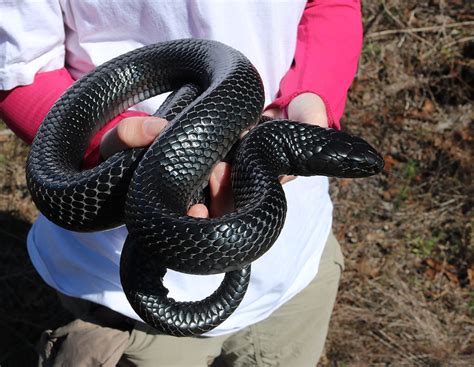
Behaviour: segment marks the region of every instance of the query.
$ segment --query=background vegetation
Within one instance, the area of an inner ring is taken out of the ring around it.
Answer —
[[[472,239],[474,186],[473,174],[474,18],[473,1],[452,0],[448,1],[378,0],[363,3],[365,42],[357,78],[351,90],[343,128],[366,138],[384,153],[387,168],[382,175],[365,180],[332,180],[332,195],[335,206],[335,229],[346,257],[346,266],[336,308],[332,319],[326,353],[321,362],[324,366],[404,365],[413,366],[474,366],[474,248]],[[0,122],[0,323],[0,366],[34,365],[36,342],[42,330],[59,325],[70,317],[60,307],[54,294],[37,276],[25,253],[27,231],[37,213],[29,198],[24,177],[24,164],[28,149]]]

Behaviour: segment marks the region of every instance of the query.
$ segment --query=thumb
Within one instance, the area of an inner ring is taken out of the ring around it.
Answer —
[[[119,151],[125,150],[130,148],[143,147],[151,144],[154,140],[163,130],[167,126],[167,121],[161,118],[155,117],[137,116],[135,117],[129,117],[121,120],[119,124],[105,134],[102,139],[100,147],[100,153],[103,158],[107,158]]]

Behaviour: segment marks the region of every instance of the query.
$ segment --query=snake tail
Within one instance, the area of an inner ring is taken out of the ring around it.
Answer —
[[[232,314],[242,301],[248,286],[250,275],[250,265],[245,266],[241,269],[226,273],[220,286],[214,293],[202,300],[193,302],[179,302],[167,296],[168,290],[163,283],[163,278],[166,272],[166,268],[159,266],[149,254],[144,254],[137,248],[134,240],[128,237],[123,248],[120,267],[120,275],[126,296],[135,312],[148,324],[160,332],[178,337],[197,336],[211,330],[223,322]],[[140,269],[139,273],[134,269]]]

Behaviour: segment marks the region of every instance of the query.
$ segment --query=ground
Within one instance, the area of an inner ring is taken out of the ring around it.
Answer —
[[[351,89],[342,129],[363,137],[379,149],[385,157],[386,165],[384,173],[376,177],[361,180],[331,179],[331,194],[334,202],[335,232],[343,247],[346,266],[321,366],[405,365],[410,366],[474,366],[474,247],[472,238],[474,185],[472,164],[474,132],[473,118],[474,74],[474,4],[470,1],[454,0],[448,1],[380,0],[363,3],[365,42],[357,78]],[[28,230],[37,213],[30,200],[24,177],[24,164],[28,149],[0,123],[0,331],[0,366],[34,365],[36,341],[41,331],[58,325],[70,316],[60,308],[53,291],[43,284],[28,260],[25,241]]]

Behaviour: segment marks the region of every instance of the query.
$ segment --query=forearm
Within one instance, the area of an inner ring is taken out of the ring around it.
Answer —
[[[340,128],[339,121],[343,113],[347,92],[355,75],[362,45],[362,24],[360,8],[360,2],[355,0],[333,1],[316,0],[308,2],[299,25],[297,43],[293,65],[281,81],[278,97],[268,108],[275,108],[286,109],[290,103],[298,96],[304,93],[311,93],[319,96],[324,103],[329,127]]]
[[[54,71],[39,73],[36,75],[33,83],[26,86],[20,86],[8,91],[0,91],[0,117],[9,127],[13,131],[23,140],[30,145],[38,129],[50,109],[63,93],[74,81],[67,70],[63,68]],[[100,159],[99,146],[103,135],[117,124],[122,119],[129,116],[144,116],[148,114],[137,111],[127,111],[111,120],[94,136],[84,156],[84,166],[89,167],[98,163]]]
[[[58,70],[36,74],[33,84],[25,86],[19,86],[11,90],[5,91],[0,91],[0,116],[9,127],[13,131],[23,140],[30,145],[36,133],[36,132],[47,113],[54,103],[69,86],[74,82],[67,70],[63,68]]]

